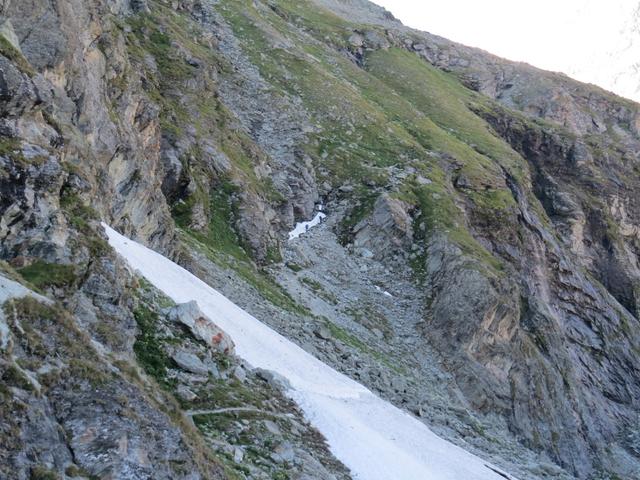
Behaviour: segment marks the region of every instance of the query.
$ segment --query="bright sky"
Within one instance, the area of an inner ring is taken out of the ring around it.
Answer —
[[[427,31],[467,45],[481,48],[508,59],[522,61],[548,70],[561,71],[584,81],[592,82],[619,93],[640,98],[640,92],[633,92],[628,79],[621,80],[620,75],[628,76],[633,64],[640,62],[640,55],[635,55],[640,47],[640,33],[637,24],[633,24],[632,15],[640,0],[541,0],[531,1],[495,0],[373,0],[389,10],[408,26]],[[633,85],[636,89],[640,86],[640,75],[634,72]],[[629,45],[634,37],[636,45]]]

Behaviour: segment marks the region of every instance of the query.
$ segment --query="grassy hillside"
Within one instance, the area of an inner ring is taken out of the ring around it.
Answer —
[[[473,112],[488,107],[489,100],[463,86],[455,76],[434,68],[410,52],[395,47],[369,51],[359,64],[344,54],[351,48],[347,39],[361,27],[343,21],[304,2],[279,2],[271,10],[255,8],[251,2],[229,0],[221,2],[220,10],[238,37],[243,39],[244,50],[273,88],[300,98],[304,107],[312,114],[319,131],[306,147],[333,185],[353,184],[360,198],[350,224],[367,214],[371,204],[371,188],[383,189],[419,207],[427,232],[444,231],[469,254],[493,270],[500,270],[500,263],[475,240],[468,230],[468,221],[457,204],[470,204],[477,215],[496,222],[513,222],[515,202],[505,182],[505,173],[524,182],[528,181],[527,163],[492,131],[485,121]],[[402,170],[412,172],[402,179],[395,178],[394,173]],[[459,189],[454,187],[455,178],[464,178]],[[426,178],[428,182],[417,182],[416,178]]]

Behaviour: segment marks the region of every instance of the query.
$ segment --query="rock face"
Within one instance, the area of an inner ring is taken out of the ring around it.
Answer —
[[[172,233],[166,229],[169,218],[166,204],[159,195],[159,134],[157,108],[137,92],[133,84],[123,92],[119,102],[108,98],[107,83],[130,66],[125,45],[121,42],[112,45],[95,41],[105,37],[105,27],[91,19],[113,14],[119,10],[118,3],[107,6],[101,3],[65,2],[44,5],[39,2],[9,2],[2,12],[10,21],[22,51],[13,53],[20,61],[5,62],[2,71],[6,102],[3,106],[3,133],[9,156],[4,159],[4,171],[16,173],[2,178],[14,191],[3,194],[3,214],[29,206],[17,202],[33,202],[29,209],[39,213],[40,218],[6,218],[20,237],[11,234],[3,236],[3,246],[8,249],[11,244],[40,241],[24,232],[34,231],[29,222],[39,230],[64,228],[55,217],[60,200],[43,192],[40,185],[49,184],[49,192],[58,194],[62,191],[85,200],[91,198],[93,208],[133,234],[167,249]],[[60,250],[66,241],[58,235],[51,235],[43,242],[51,244],[50,248]],[[44,166],[35,169],[33,161]],[[33,75],[30,67],[41,71]],[[146,175],[140,174],[143,163]],[[50,181],[41,175],[50,175]]]
[[[3,382],[2,401],[2,434],[4,439],[12,438],[11,442],[0,442],[2,461],[0,472],[5,478],[52,478],[63,472],[74,476],[105,475],[120,478],[224,478],[221,467],[214,463],[191,458],[191,440],[170,420],[169,411],[157,408],[158,399],[149,398],[143,386],[124,373],[126,362],[114,364],[102,353],[95,350],[87,333],[80,330],[77,321],[60,306],[2,276],[0,282],[2,286],[4,310],[1,323],[8,340],[0,353],[0,370]],[[175,467],[176,463],[185,465],[190,472],[186,474]]]
[[[348,478],[348,474],[281,392],[282,383],[237,361],[233,341],[192,303],[173,305],[130,273],[108,248],[98,222],[102,221],[174,258],[318,356],[425,420],[436,430],[526,478],[639,478],[640,340],[640,106],[596,88],[406,28],[384,10],[364,0],[262,1],[65,0],[0,2],[0,246],[3,312],[0,316],[1,438],[19,438],[15,445],[0,441],[0,477],[27,479],[49,474],[125,478],[226,478],[221,463],[248,478]],[[269,413],[262,423],[246,423],[217,412],[244,402]],[[328,220],[289,244],[285,238],[297,221],[309,220],[321,203]],[[290,414],[297,419],[292,425],[263,423]],[[196,430],[182,415],[196,416]]]
[[[357,247],[369,249],[382,257],[389,257],[390,254],[408,251],[413,243],[413,220],[408,211],[411,206],[400,200],[395,199],[383,194],[375,202],[372,214],[356,225],[353,230],[354,238],[353,244]]]

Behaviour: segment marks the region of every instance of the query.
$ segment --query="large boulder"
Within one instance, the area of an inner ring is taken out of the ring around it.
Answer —
[[[196,301],[192,301],[187,303],[179,304],[169,310],[168,315],[172,321],[181,323],[188,327],[196,338],[202,340],[215,351],[223,354],[232,355],[235,349],[235,345],[232,339],[210,319],[201,311]]]

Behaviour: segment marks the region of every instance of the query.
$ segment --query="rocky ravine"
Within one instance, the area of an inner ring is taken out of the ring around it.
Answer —
[[[385,11],[365,1],[59,0],[48,2],[6,0],[0,3],[0,230],[4,305],[0,331],[2,388],[0,476],[20,478],[345,478],[348,474],[272,384],[203,344],[170,319],[167,301],[131,275],[105,243],[99,220],[179,261],[242,306],[327,362],[423,419],[440,434],[526,478],[640,478],[639,408],[640,216],[637,194],[640,172],[640,107],[596,88],[403,27]],[[327,222],[291,243],[285,240],[295,221],[310,218],[320,201],[326,206]],[[245,407],[268,412],[265,416],[224,411],[191,423],[183,412]],[[273,423],[273,413],[291,415],[295,428]]]

